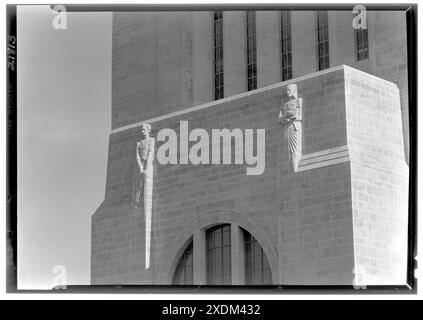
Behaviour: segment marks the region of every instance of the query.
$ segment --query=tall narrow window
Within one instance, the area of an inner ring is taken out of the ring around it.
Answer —
[[[247,11],[246,20],[247,29],[246,30],[247,41],[246,45],[247,75],[247,91],[253,90],[257,88],[257,68],[256,45],[256,15],[255,11]]]
[[[323,70],[329,67],[329,47],[328,24],[328,11],[317,11],[317,45],[318,67],[319,70]]]
[[[256,239],[247,231],[243,230],[244,235],[245,251],[245,267],[246,285],[272,285],[271,273],[271,269],[266,256],[262,248]]]
[[[366,27],[366,29],[360,29],[355,29],[355,36],[356,52],[356,56],[358,61],[365,59],[369,57],[368,31]]]
[[[206,231],[206,250],[207,272],[207,285],[231,285],[231,256],[230,225],[220,225]]]
[[[177,267],[176,270],[173,280],[173,284],[178,285],[192,285],[193,283],[193,243],[191,242],[181,257]]]
[[[282,81],[288,80],[292,78],[292,62],[291,29],[291,15],[290,11],[281,11],[281,65]]]
[[[215,11],[213,15],[214,33],[214,95],[215,101],[224,97],[224,86],[223,63],[223,11]]]

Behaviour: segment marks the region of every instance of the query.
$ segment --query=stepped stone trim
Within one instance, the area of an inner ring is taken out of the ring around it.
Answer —
[[[313,169],[320,168],[328,166],[342,163],[350,161],[350,158],[347,145],[344,146],[328,149],[308,154],[302,156],[298,168],[295,172],[300,172]]]

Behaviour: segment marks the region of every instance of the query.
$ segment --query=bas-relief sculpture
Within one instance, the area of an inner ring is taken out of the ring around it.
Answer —
[[[291,84],[287,86],[287,91],[288,101],[283,104],[281,109],[279,113],[278,120],[284,128],[284,135],[288,142],[288,149],[291,167],[295,173],[298,169],[298,166],[301,159],[302,153],[302,99],[297,97],[297,84]]]
[[[149,124],[141,124],[141,139],[136,146],[136,156],[139,172],[139,183],[135,201],[135,207],[137,209],[142,198],[145,220],[145,269],[149,269],[150,263],[151,235],[152,213],[152,202],[153,180],[154,140],[155,139],[150,137],[151,127]]]

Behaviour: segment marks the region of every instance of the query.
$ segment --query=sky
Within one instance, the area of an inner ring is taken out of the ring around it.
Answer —
[[[56,13],[47,6],[19,6],[17,11],[18,51],[18,102],[17,106],[18,130],[18,289],[51,289],[56,274],[53,269],[57,266],[65,266],[67,285],[90,284],[90,245],[91,217],[104,198],[111,105],[111,42],[112,14],[107,12],[99,13],[67,13],[67,29],[55,30],[51,24]]]

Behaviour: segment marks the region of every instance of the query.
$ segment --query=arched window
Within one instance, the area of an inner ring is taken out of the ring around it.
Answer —
[[[174,285],[194,285],[194,274],[196,274],[197,284],[218,285],[272,285],[272,274],[268,260],[263,249],[254,236],[237,224],[221,224],[205,230],[201,229],[194,233],[190,242],[179,259],[172,281]],[[193,260],[194,250],[197,258]]]
[[[186,249],[181,257],[177,267],[176,270],[173,281],[174,286],[175,285],[192,285],[193,283],[193,245],[192,240],[191,242]]]
[[[207,283],[209,285],[231,285],[231,246],[230,225],[220,225],[206,230],[206,251]]]
[[[245,277],[246,285],[272,285],[271,269],[266,256],[262,248],[258,242],[250,233],[243,229],[244,236],[245,256]]]

